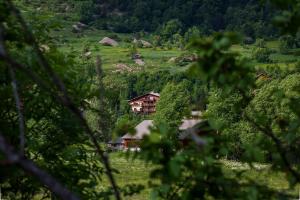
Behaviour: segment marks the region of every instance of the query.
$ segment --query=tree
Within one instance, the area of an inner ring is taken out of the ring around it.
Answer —
[[[169,125],[170,127],[175,128],[180,124],[184,116],[188,115],[188,109],[190,101],[190,97],[188,92],[186,88],[187,88],[187,83],[183,82],[178,84],[170,83],[169,83],[165,86],[160,95],[160,99],[157,104],[154,120],[157,125],[161,123],[164,123]]]
[[[201,31],[198,27],[194,26],[190,28],[185,32],[184,36],[184,40],[185,44],[187,44],[193,39],[201,37],[202,33]]]
[[[300,140],[298,135],[299,129],[299,74],[288,76],[281,81],[270,82],[271,77],[264,73],[257,78],[264,82],[256,81],[256,75],[248,61],[240,58],[235,54],[230,52],[230,47],[238,38],[231,34],[217,34],[212,38],[194,40],[189,47],[197,52],[198,60],[190,70],[192,74],[207,82],[211,91],[209,101],[208,111],[205,115],[207,120],[200,123],[184,133],[189,136],[190,143],[182,148],[178,140],[169,140],[174,131],[160,125],[143,141],[141,157],[148,162],[152,162],[161,167],[152,172],[152,176],[161,180],[162,184],[152,188],[157,197],[164,198],[192,199],[195,195],[200,198],[225,199],[242,199],[245,195],[257,199],[275,199],[281,197],[288,198],[288,194],[281,194],[269,187],[263,185],[255,180],[243,180],[243,184],[236,182],[235,177],[242,177],[238,171],[230,170],[230,176],[224,172],[219,159],[229,157],[248,162],[251,167],[253,162],[269,162],[273,169],[277,169],[286,174],[292,188],[300,181],[299,169],[297,156],[299,152],[297,144]],[[200,190],[205,188],[204,183],[210,189]],[[155,120],[163,121],[163,117]],[[162,105],[167,107],[166,103]]]
[[[252,119],[258,124],[269,129],[278,140],[282,142],[282,146],[285,151],[286,159],[291,163],[297,163],[300,161],[294,152],[300,152],[298,143],[300,142],[300,124],[298,123],[300,119],[299,113],[299,109],[295,109],[295,106],[293,102],[297,102],[300,98],[299,94],[300,80],[300,74],[296,72],[283,78],[276,79],[262,86],[249,104],[246,109],[249,116]],[[273,158],[277,156],[276,146],[270,142],[263,141],[267,144],[262,146],[266,148],[264,150]],[[275,159],[272,165],[277,165]],[[265,140],[262,137],[261,140]]]
[[[80,13],[80,21],[85,22],[83,23],[88,23],[92,21],[93,19],[94,14],[95,10],[95,6],[94,5],[93,0],[88,0],[81,2],[81,3],[79,7],[80,7],[79,15]]]
[[[92,95],[90,79],[84,68],[75,63],[71,55],[62,54],[55,47],[55,43],[46,34],[48,27],[48,23],[41,23],[37,17],[30,29],[20,12],[11,1],[0,2],[1,17],[0,33],[1,85],[1,100],[0,141],[0,156],[2,161],[7,161],[7,165],[1,165],[1,189],[9,191],[5,194],[12,199],[33,199],[37,195],[42,193],[44,199],[53,196],[63,199],[74,199],[83,198],[90,199],[104,197],[101,193],[97,192],[92,189],[103,175],[102,168],[106,169],[106,174],[111,182],[116,198],[120,199],[119,191],[115,183],[107,155],[105,154],[91,128],[83,114],[83,109],[87,109],[85,100],[90,100]],[[44,24],[43,29],[35,31],[36,25]],[[41,48],[41,44],[49,45],[47,49]],[[111,189],[104,189],[103,192],[111,191]],[[39,33],[37,38],[33,32]],[[14,83],[12,88],[10,82]],[[32,173],[33,177],[27,175]]]
[[[270,56],[272,52],[271,51],[270,49],[266,48],[256,48],[253,50],[252,57],[252,58],[258,61],[258,62],[267,63],[271,62]]]
[[[267,46],[266,45],[266,41],[263,39],[257,39],[255,43],[255,46],[259,48],[266,48]]]
[[[177,33],[179,33],[180,34],[182,30],[182,24],[178,19],[174,19],[169,21],[161,27],[161,31],[160,29],[159,33],[164,41],[168,41],[171,40],[172,36]]]
[[[297,36],[286,35],[281,37],[280,40],[280,47],[279,45],[280,52],[285,54],[289,53],[289,50],[294,49],[300,47],[300,34],[295,35]]]
[[[1,177],[5,187],[10,191],[9,199],[32,199],[37,194],[44,193],[43,198],[79,199],[70,190],[74,191],[84,199],[110,198],[110,194],[114,194],[117,199],[121,199],[106,152],[103,151],[85,118],[82,111],[86,109],[85,100],[91,99],[90,84],[81,84],[88,82],[89,78],[71,58],[57,51],[53,43],[48,53],[40,49],[40,43],[49,41],[42,35],[36,38],[28,28],[20,13],[10,1],[0,2],[0,73],[0,97],[0,125]],[[266,160],[273,166],[268,170],[285,173],[291,188],[300,183],[299,149],[300,85],[298,72],[273,80],[265,74],[255,75],[254,68],[248,61],[231,52],[229,47],[239,39],[232,34],[216,34],[212,37],[193,41],[190,46],[197,55],[197,60],[189,71],[208,85],[210,89],[223,90],[218,100],[224,98],[226,103],[233,102],[228,109],[225,105],[217,105],[212,110],[218,111],[224,108],[225,124],[239,121],[236,116],[242,118],[233,129],[235,134],[241,131],[261,136],[261,140],[257,143],[245,145],[243,159],[251,168],[260,154],[269,151],[270,158]],[[142,151],[135,155],[155,164],[155,168],[151,172],[151,177],[156,179],[151,185],[154,190],[151,197],[161,199],[243,199],[247,197],[251,199],[286,199],[295,198],[286,191],[277,191],[256,180],[243,176],[243,172],[231,169],[227,173],[222,164],[222,158],[226,158],[230,146],[223,128],[216,123],[214,118],[209,117],[185,133],[190,140],[185,147],[177,140],[169,140],[170,136],[174,138],[174,130],[159,124],[142,143]],[[157,121],[162,122],[167,118],[173,120],[171,126],[178,124],[185,110],[183,104],[188,105],[185,100],[187,92],[185,84],[168,84],[162,93],[162,102],[158,109]],[[277,22],[287,31],[294,33],[299,30],[299,3],[291,2],[275,1],[284,11]],[[99,182],[101,172],[106,172],[113,190],[95,192],[95,184]],[[205,1],[213,4],[206,4],[203,8],[211,7],[213,11],[218,11],[218,5],[224,6],[221,1]],[[172,8],[167,15],[171,16],[177,13],[177,9]],[[173,113],[164,110],[170,103]],[[103,165],[98,164],[98,156],[101,160]],[[208,21],[213,20],[210,12]],[[50,192],[58,196],[53,198]],[[127,2],[120,4],[125,7]],[[220,25],[215,21],[215,27]],[[29,173],[38,179],[33,179]],[[256,79],[263,79],[262,83]],[[55,178],[49,174],[56,174]],[[228,110],[230,115],[226,115]]]

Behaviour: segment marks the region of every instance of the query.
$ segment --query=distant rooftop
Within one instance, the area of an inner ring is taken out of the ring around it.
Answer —
[[[108,142],[108,144],[124,144],[124,142],[122,138],[123,137],[118,137],[120,138],[116,138]]]
[[[156,93],[152,91],[148,94],[156,95],[154,96],[160,96],[160,94],[158,93]]]
[[[156,93],[152,91],[152,92],[147,93],[143,95],[141,95],[129,100],[129,102],[132,101],[136,100],[148,95],[153,95],[159,97],[160,97],[160,94],[158,93]]]
[[[202,112],[200,111],[191,111],[191,116],[196,116],[200,117],[202,114]]]
[[[145,120],[143,121],[135,127],[136,133],[135,135],[132,135],[128,133],[121,138],[125,139],[142,139],[145,135],[149,135],[150,133],[150,127],[154,126],[153,125],[153,120]]]
[[[180,125],[179,130],[186,130],[194,126],[200,122],[201,122],[201,120],[195,119],[187,119],[182,121],[184,122]]]
[[[139,140],[143,138],[145,136],[150,134],[150,129],[153,125],[153,120],[145,120],[143,121],[135,127],[136,133],[135,135],[127,134],[122,137],[122,139],[135,139]],[[180,131],[183,131],[193,127],[194,126],[202,121],[203,120],[193,119],[184,119],[186,120],[182,120],[182,123],[179,128]]]

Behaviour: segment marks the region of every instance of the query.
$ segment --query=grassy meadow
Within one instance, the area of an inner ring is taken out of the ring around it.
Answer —
[[[149,174],[151,170],[155,168],[155,166],[151,164],[146,164],[142,161],[138,159],[127,158],[128,154],[124,153],[111,153],[111,163],[114,168],[118,169],[119,173],[115,176],[120,186],[124,186],[128,184],[140,184],[144,185],[146,189],[139,194],[124,199],[131,200],[140,200],[149,199],[152,190],[147,187],[149,179]],[[271,172],[269,165],[261,164],[256,164],[251,168],[248,164],[235,161],[225,160],[220,160],[224,167],[223,166],[224,173],[230,176],[234,176],[231,170],[237,171],[244,172],[240,181],[241,182],[247,179],[248,180],[258,181],[261,185],[266,185],[275,190],[280,192],[286,191],[293,196],[297,196],[299,185],[293,189],[289,189],[289,184],[284,174],[279,172]],[[108,183],[107,179],[105,184],[109,184]]]
[[[91,53],[91,59],[95,58],[99,54],[102,58],[104,70],[108,72],[112,72],[116,70],[116,64],[124,64],[133,69],[134,72],[141,71],[147,71],[168,70],[172,72],[181,71],[187,69],[187,66],[180,66],[173,62],[169,62],[171,58],[177,57],[187,52],[176,48],[169,49],[163,48],[138,48],[138,52],[142,55],[145,65],[143,66],[137,66],[131,58],[130,54],[132,35],[126,34],[118,34],[106,31],[93,29],[88,29],[79,34],[71,32],[71,25],[62,30],[54,33],[55,37],[58,38],[59,49],[64,52],[69,53],[73,53],[79,59],[84,59],[83,56],[84,49],[88,49]],[[292,50],[285,54],[280,53],[279,48],[279,41],[267,41],[267,47],[274,52],[270,55],[271,63],[259,63],[254,60],[253,63],[257,66],[263,67],[276,64],[280,66],[284,66],[293,65],[299,61],[300,50],[296,49]],[[231,50],[245,57],[250,58],[255,47],[255,45],[234,45]],[[118,38],[119,46],[115,47],[104,46],[98,43],[102,38],[107,36],[108,37],[113,36]],[[151,42],[151,38],[147,37],[147,41]]]

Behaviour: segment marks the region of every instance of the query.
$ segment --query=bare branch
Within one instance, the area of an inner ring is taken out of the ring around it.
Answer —
[[[36,166],[33,162],[29,160],[25,157],[15,152],[12,146],[7,143],[1,132],[0,133],[0,149],[6,157],[9,162],[17,164],[26,172],[33,175],[34,176],[42,183],[46,186],[56,195],[62,199],[67,200],[78,200],[80,199],[66,188],[59,182],[50,175]]]
[[[25,121],[23,111],[23,107],[20,96],[18,88],[17,80],[16,78],[15,71],[11,66],[10,71],[10,73],[12,81],[12,85],[13,93],[15,99],[16,107],[18,114],[19,124],[19,128],[20,146],[20,154],[23,155],[25,154]]]

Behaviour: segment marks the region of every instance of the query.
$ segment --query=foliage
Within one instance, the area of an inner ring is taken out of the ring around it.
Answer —
[[[297,36],[286,35],[281,37],[280,40],[280,47],[279,45],[280,52],[286,54],[290,52],[288,51],[295,48],[299,48],[300,46],[300,34],[295,35]]]
[[[216,86],[221,86],[226,88],[223,89],[232,89],[232,87],[239,89],[253,85],[253,77],[251,73],[254,70],[247,63],[245,59],[236,59],[236,55],[233,53],[227,51],[231,45],[239,40],[239,38],[236,34],[230,33],[224,35],[219,33],[212,37],[201,39],[193,40],[189,47],[189,48],[197,53],[197,61],[191,66],[190,70],[190,74],[198,77],[204,81],[206,81],[209,83],[213,81]],[[237,79],[240,82],[236,82]]]
[[[67,107],[59,101],[61,93],[52,78],[42,66],[49,63],[54,70],[62,79],[72,99],[73,111],[78,107],[85,109],[85,100],[91,100],[94,96],[92,87],[93,77],[88,73],[90,69],[89,64],[84,68],[73,60],[74,55],[60,53],[54,43],[44,30],[48,30],[48,24],[44,21],[40,22],[38,17],[33,21],[32,30],[39,34],[37,38],[37,44],[47,46],[43,51],[41,56],[34,47],[34,40],[12,13],[12,8],[2,1],[0,7],[1,12],[0,19],[1,74],[0,79],[1,101],[0,106],[1,110],[0,125],[1,134],[17,149],[22,148],[19,144],[19,131],[18,126],[20,117],[15,106],[15,99],[11,92],[13,89],[11,84],[12,80],[9,71],[15,67],[16,78],[24,117],[26,142],[25,149],[25,156],[61,182],[83,199],[91,199],[103,197],[101,193],[105,191],[111,194],[110,188],[105,188],[101,191],[94,191],[95,186],[102,180],[103,166],[95,154],[89,139],[84,133],[81,123]],[[12,163],[7,165],[0,165],[1,188],[5,198],[18,199],[34,199],[38,194],[46,198],[56,198],[46,186],[38,183],[45,177],[32,177]],[[9,64],[5,62],[6,56],[11,56],[13,61],[18,64]],[[42,24],[46,25],[43,30],[35,30]],[[28,78],[27,74],[33,74],[39,78]],[[4,154],[0,153],[1,160],[5,159]],[[21,66],[30,71],[23,70]],[[66,100],[66,104],[72,104]],[[41,61],[44,57],[46,61]],[[4,53],[6,50],[8,55]]]
[[[253,49],[252,58],[258,61],[258,62],[267,63],[271,62],[270,58],[271,52],[271,50],[267,48],[256,48],[254,50]]]
[[[166,41],[171,40],[169,39],[173,37],[173,35],[178,34],[180,34],[182,30],[182,23],[178,20],[172,20],[168,21],[166,24],[165,23],[162,27],[160,31],[159,31],[161,36],[164,41]]]
[[[83,23],[88,23],[93,20],[93,16],[95,11],[95,6],[94,8],[93,0],[88,0],[80,2],[79,8],[80,8],[79,14],[80,16],[80,21],[85,22]]]
[[[299,115],[297,115],[297,108],[295,111],[292,101],[298,101],[299,97],[298,89],[300,84],[299,79],[300,76],[298,72],[293,74],[289,75],[282,79],[272,81],[266,84],[256,92],[258,93],[255,96],[248,106],[247,111],[252,119],[257,123],[264,127],[269,127],[277,138],[281,141],[290,162],[299,162],[297,156],[293,152],[299,152],[298,146],[297,144],[300,138],[299,119]],[[272,151],[271,149],[276,149],[270,145],[267,145],[265,150],[269,152],[273,156],[271,157],[276,157],[276,150]],[[275,159],[274,160],[273,164],[276,165],[276,162],[281,162]]]
[[[259,199],[263,198],[274,199],[278,198],[280,195],[264,186],[259,184],[252,183],[247,181],[243,183],[239,182],[238,180],[242,173],[236,173],[236,178],[224,173],[219,158],[223,156],[226,151],[226,146],[224,138],[210,129],[207,129],[207,135],[202,137],[206,142],[204,147],[198,146],[194,143],[184,148],[180,148],[181,144],[174,137],[174,132],[170,129],[160,125],[157,129],[153,130],[152,134],[144,139],[142,146],[143,150],[140,155],[141,158],[160,166],[152,170],[150,177],[159,179],[161,184],[152,183],[153,192],[151,196],[155,199],[194,199],[195,197],[201,199],[217,199],[221,198],[228,199],[243,199],[246,195],[252,199]]]
[[[183,82],[181,83],[176,85],[171,83],[169,83],[165,86],[160,95],[160,99],[157,104],[156,109],[154,120],[156,124],[160,124],[161,123],[170,125],[168,126],[174,128],[175,128],[180,124],[183,117],[187,115],[188,115],[188,107],[190,104],[190,98],[187,89],[187,84],[189,83]]]
[[[116,0],[112,1],[94,1],[94,7],[86,11],[86,13],[93,12],[96,17],[92,20],[102,23],[101,27],[111,29],[118,32],[135,32],[144,30],[148,32],[156,31],[158,27],[171,21],[178,20],[182,23],[181,29],[185,32],[190,28],[194,26],[200,27],[207,33],[205,34],[227,29],[227,30],[238,31],[248,36],[253,38],[274,35],[275,31],[270,24],[271,17],[273,16],[271,9],[267,6],[261,6],[259,2],[247,0],[241,1],[216,1],[204,0],[200,1],[196,0],[180,1],[182,0],[168,1],[162,1],[154,0],[148,1],[144,0],[140,1],[120,0]]]
[[[116,77],[116,76],[111,77],[114,80],[104,84],[110,89],[109,91],[114,93],[114,95],[110,97],[115,100],[111,102],[112,109],[117,107],[121,110],[116,111],[121,115],[126,114],[130,111],[127,100],[133,98],[137,96],[142,95],[151,91],[158,92],[160,93],[168,83],[172,82],[176,85],[180,85],[183,81],[189,92],[189,95],[191,99],[191,105],[203,108],[205,103],[204,103],[207,93],[206,86],[199,80],[194,78],[190,78],[185,74],[181,73],[177,73],[171,74],[167,71],[159,71],[157,72],[147,73],[129,74],[125,76]],[[124,101],[125,106],[121,108],[120,106]],[[127,82],[127,87],[124,88],[124,86]],[[106,77],[105,76],[106,81],[110,77]]]
[[[110,169],[107,154],[103,151],[101,163],[96,157],[87,136],[83,134],[90,125],[80,124],[85,122],[83,115],[91,111],[96,117],[94,130],[108,137],[98,137],[94,140],[104,141],[108,139],[110,130],[110,111],[114,110],[112,118],[118,119],[116,133],[131,132],[134,125],[127,126],[128,121],[140,121],[137,117],[129,115],[126,99],[154,90],[161,93],[161,99],[157,106],[156,124],[151,133],[142,142],[142,151],[134,155],[156,166],[151,171],[149,186],[153,190],[152,199],[246,199],[290,199],[288,192],[275,190],[255,179],[243,176],[244,171],[237,171],[232,168],[224,170],[223,159],[232,158],[247,162],[251,168],[255,166],[254,162],[265,162],[271,167],[269,171],[284,173],[292,188],[300,182],[299,153],[300,82],[299,67],[292,71],[282,71],[277,68],[258,71],[250,62],[231,51],[232,44],[239,42],[239,38],[233,33],[217,33],[208,38],[194,39],[189,46],[190,53],[198,56],[189,71],[195,78],[190,78],[183,74],[171,74],[162,71],[151,74],[143,73],[109,76],[104,79],[99,70],[97,81],[89,63],[73,60],[74,55],[61,53],[47,34],[47,29],[38,17],[31,20],[33,32],[38,35],[36,45],[16,15],[11,15],[11,9],[6,2],[0,2],[0,26],[1,30],[0,47],[0,98],[0,133],[18,150],[22,151],[19,139],[21,135],[18,126],[22,120],[20,112],[25,115],[26,139],[25,155],[17,154],[16,160],[27,158],[33,161],[50,174],[55,174],[56,178],[83,199],[107,199],[117,191],[109,187],[97,188],[103,174],[114,171]],[[263,35],[264,30],[271,31],[266,24],[270,15],[268,6],[260,9],[251,1],[238,1],[231,5],[226,1],[186,1],[187,5],[180,1],[136,1],[131,3],[116,0],[111,2],[89,1],[87,9],[96,9],[85,17],[89,18],[97,12],[107,28],[129,32],[143,29],[154,30],[163,22],[162,34],[167,43],[182,43],[181,32],[197,24],[199,20],[206,33],[216,30],[242,28],[242,32],[253,38]],[[43,178],[35,179],[26,174],[17,163],[6,163],[5,152],[12,148],[3,148],[1,143],[1,160],[5,164],[0,166],[1,187],[9,199],[33,199],[38,195],[53,198],[52,191],[39,183]],[[286,31],[294,33],[298,31],[299,20],[299,1],[275,1],[284,11],[277,21]],[[175,130],[188,109],[200,100],[208,103],[208,108],[201,123],[184,132]],[[124,196],[130,196],[142,190],[143,186],[136,184],[119,187]],[[58,80],[44,64],[48,62],[66,85],[67,90],[62,90]],[[258,45],[265,62],[270,52],[263,43]],[[15,96],[12,91],[21,95],[21,110]],[[11,83],[16,79],[20,90],[16,92]],[[21,64],[29,73],[25,74],[15,62]],[[239,9],[245,7],[245,19]],[[8,73],[15,70],[17,78]],[[37,75],[38,78],[31,78],[30,73]],[[112,8],[118,8],[110,15]],[[183,141],[180,136],[188,136]],[[158,37],[157,45],[162,41]],[[79,118],[74,117],[74,110]],[[115,174],[108,174],[110,179]],[[254,19],[255,24],[247,16]]]
[[[292,187],[299,182],[298,166],[294,164],[298,162],[297,155],[298,149],[296,144],[299,140],[298,133],[299,129],[298,108],[294,111],[290,109],[295,107],[294,103],[298,101],[299,94],[297,89],[299,80],[299,74],[287,76],[281,80],[270,81],[266,73],[258,77],[263,81],[255,81],[253,69],[229,50],[230,45],[237,39],[233,35],[218,34],[214,37],[195,41],[191,44],[192,50],[197,53],[198,60],[191,68],[192,74],[197,76],[210,85],[210,92],[208,108],[205,116],[208,121],[201,122],[191,130],[189,143],[183,146],[174,135],[174,129],[169,129],[162,125],[156,127],[148,137],[143,141],[141,157],[146,160],[159,165],[158,169],[152,171],[151,177],[159,178],[162,184],[153,184],[153,195],[157,198],[167,199],[171,198],[180,199],[191,199],[195,196],[206,199],[218,199],[220,196],[225,199],[239,199],[248,196],[252,199],[266,198],[271,199],[282,198],[287,199],[286,195],[281,196],[266,186],[261,185],[255,181],[243,180],[242,183],[225,175],[218,164],[220,158],[231,158],[238,159],[248,162],[251,167],[253,162],[270,162],[272,169],[284,172]],[[238,172],[235,177],[241,177]],[[217,189],[214,184],[218,185]]]
[[[185,44],[187,44],[194,39],[201,37],[202,33],[202,32],[198,27],[194,26],[190,28],[185,32],[184,36],[184,40]]]
[[[289,34],[289,33],[294,35],[299,31],[300,23],[300,4],[299,0],[292,1],[276,0],[270,0],[270,1],[273,5],[277,7],[277,9],[281,11],[280,14],[279,14],[274,17],[274,21],[277,26],[281,28],[281,32],[284,34]]]
[[[263,39],[257,39],[255,43],[255,47],[256,46],[259,48],[266,48],[266,41]]]

